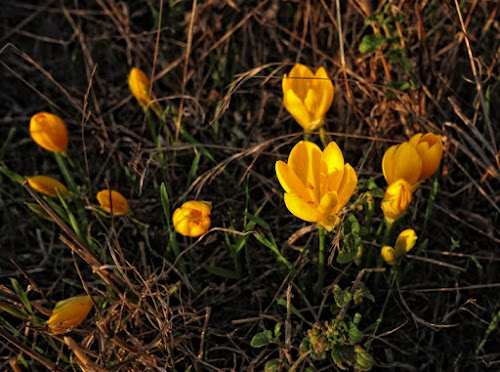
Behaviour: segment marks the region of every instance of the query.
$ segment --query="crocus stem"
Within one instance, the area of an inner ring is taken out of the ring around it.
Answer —
[[[325,229],[321,227],[318,228],[319,234],[319,241],[318,264],[318,278],[315,287],[314,294],[315,302],[319,302],[320,295],[324,284],[325,272],[326,265],[325,252],[325,248],[326,236]]]
[[[63,156],[62,153],[56,152],[54,152],[55,159],[58,164],[69,189],[76,195],[78,195],[77,187],[73,177],[71,173],[70,173]]]

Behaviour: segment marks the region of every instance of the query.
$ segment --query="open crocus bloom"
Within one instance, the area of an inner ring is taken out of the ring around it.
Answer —
[[[321,127],[324,123],[324,117],[333,102],[334,94],[334,87],[324,68],[320,67],[315,74],[306,66],[301,64],[296,64],[292,69],[288,75],[284,74],[282,81],[283,99],[284,106],[299,124],[307,132],[313,131]]]
[[[386,219],[389,223],[392,223],[404,213],[408,207],[412,199],[412,189],[410,185],[406,180],[401,178],[390,184],[387,189],[382,202],[381,205],[384,215]]]
[[[183,236],[196,237],[200,236],[207,232],[211,224],[210,214],[211,216],[211,202],[197,201],[192,200],[184,203],[183,205],[175,210],[172,218],[174,227],[177,232]]]
[[[397,179],[404,179],[412,186],[412,190],[418,187],[418,183],[422,168],[422,161],[416,149],[408,142],[401,143],[403,144],[391,146],[384,154],[382,162],[382,168],[385,179],[389,185],[393,184]]]
[[[316,222],[321,226],[330,231],[337,225],[339,220],[337,214],[349,201],[356,187],[357,177],[353,168],[348,164],[344,164],[344,157],[336,142],[330,142],[323,153],[316,144],[306,141],[302,141],[295,145],[290,154],[288,164],[281,161],[276,162],[276,173],[279,181],[285,191],[284,198],[285,204],[290,212],[297,217],[307,222]]]
[[[128,203],[125,197],[120,193],[118,191],[105,189],[98,192],[96,197],[102,209],[110,214],[112,209],[114,215],[117,216],[126,214],[128,211]]]
[[[440,137],[432,133],[418,133],[409,140],[409,143],[416,149],[418,154],[422,161],[422,166],[419,178],[422,181],[428,179],[433,174],[434,174],[439,167],[443,153],[443,144]]]

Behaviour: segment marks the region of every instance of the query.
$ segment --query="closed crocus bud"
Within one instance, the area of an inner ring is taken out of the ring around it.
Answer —
[[[381,206],[385,217],[388,222],[392,223],[404,213],[409,205],[411,201],[412,197],[412,189],[410,185],[406,180],[402,179],[398,179],[393,183],[389,185],[384,196]]]
[[[382,162],[382,168],[385,179],[389,185],[393,184],[397,179],[404,179],[411,185],[413,189],[417,187],[422,168],[422,161],[416,149],[408,142],[401,143],[403,144],[391,146],[384,154]]]
[[[184,236],[197,237],[207,232],[211,223],[210,217],[211,211],[211,203],[202,201],[188,201],[174,211],[172,218],[175,230],[180,234]]]
[[[406,229],[400,233],[396,241],[394,248],[397,256],[399,257],[404,255],[408,252],[415,246],[417,239],[417,235],[413,229]]]
[[[334,94],[334,87],[324,68],[320,67],[314,74],[309,68],[301,64],[296,64],[292,69],[288,75],[284,74],[282,81],[283,99],[284,106],[299,124],[307,132],[313,131],[321,127],[324,123],[324,117],[333,102]]]
[[[40,112],[31,117],[30,124],[30,134],[33,140],[41,147],[52,152],[63,152],[67,149],[68,143],[68,134],[66,126],[62,119],[56,115],[45,112]]]
[[[68,332],[82,323],[92,308],[93,304],[92,299],[87,295],[83,295],[69,298],[65,300],[58,302],[55,307],[50,318],[46,323],[50,329],[52,334],[59,334]]]
[[[55,179],[47,176],[40,175],[36,176],[27,178],[27,181],[31,188],[41,193],[53,197],[58,197],[56,190],[59,190],[59,192],[62,196],[66,196],[68,193],[68,189],[61,183]]]
[[[105,189],[107,190],[102,190],[97,193],[96,197],[102,209],[110,214],[112,209],[114,215],[117,216],[126,214],[128,211],[128,203],[126,199],[122,194],[117,191],[113,190],[109,190]]]
[[[133,95],[137,100],[144,110],[151,108],[159,117],[161,114],[161,108],[157,102],[151,102],[156,99],[153,93],[149,96],[150,81],[148,77],[143,70],[135,67],[130,70],[128,78],[129,87]]]
[[[395,250],[390,246],[383,246],[381,249],[381,256],[386,263],[390,265],[394,265],[397,261],[397,256]]]
[[[443,144],[440,136],[430,133],[425,134],[419,133],[410,138],[409,142],[417,151],[422,161],[422,167],[419,179],[420,181],[427,179],[434,174],[439,167],[443,153]]]

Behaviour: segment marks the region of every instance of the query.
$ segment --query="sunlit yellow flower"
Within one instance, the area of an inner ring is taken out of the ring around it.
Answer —
[[[196,237],[201,235],[207,232],[211,223],[210,217],[211,211],[211,203],[202,201],[188,201],[174,211],[172,218],[174,227],[177,232],[183,236]]]
[[[430,133],[425,134],[419,133],[410,138],[409,143],[414,147],[415,147],[422,161],[422,167],[419,179],[421,181],[426,179],[436,172],[439,167],[443,153],[443,144],[440,136]]]
[[[394,265],[397,261],[414,247],[417,240],[417,235],[413,229],[406,229],[400,233],[396,241],[394,248],[387,245],[382,247],[381,251],[381,255],[385,262],[386,262],[390,265]]]
[[[391,223],[402,215],[406,210],[410,203],[412,199],[412,189],[409,183],[405,180],[401,178],[389,185],[384,196],[381,206],[385,217],[388,222]]]
[[[403,256],[408,252],[415,246],[417,239],[417,235],[413,229],[406,229],[400,233],[396,241],[394,248],[397,256]]]
[[[46,112],[41,112],[32,116],[30,123],[30,134],[33,140],[41,147],[52,152],[64,152],[68,145],[68,134],[66,126],[60,117]]]
[[[68,332],[75,327],[79,326],[85,319],[92,308],[93,304],[91,298],[87,295],[83,295],[69,298],[65,300],[58,302],[55,307],[50,318],[46,323],[51,330],[51,333],[55,334],[59,334]]]
[[[344,157],[336,142],[330,142],[323,153],[316,144],[306,141],[302,141],[295,145],[290,154],[288,164],[281,161],[276,162],[276,172],[279,182],[285,191],[284,198],[285,204],[291,213],[304,221],[315,222],[329,231],[337,225],[339,220],[337,214],[349,201],[356,187],[357,177],[353,168],[348,164],[344,164]]]
[[[27,178],[27,181],[31,188],[43,194],[53,197],[57,197],[56,189],[60,191],[58,192],[63,196],[67,195],[68,191],[66,187],[61,183],[55,179],[47,176],[41,175],[36,176]]]
[[[284,106],[293,117],[303,128],[307,132],[313,131],[321,127],[324,123],[324,117],[333,102],[334,94],[334,87],[324,68],[320,67],[314,74],[309,68],[301,64],[296,64],[292,69],[288,75],[284,74],[282,81],[283,99]]]
[[[161,115],[161,110],[159,104],[156,102],[154,102],[156,99],[153,93],[149,96],[150,81],[148,77],[143,70],[135,67],[130,70],[128,78],[129,87],[132,93],[144,110],[147,110],[147,108],[151,108],[157,115]]]
[[[384,154],[382,162],[382,168],[384,176],[388,184],[390,185],[399,179],[405,179],[413,188],[417,187],[422,168],[422,161],[416,149],[408,142],[401,143],[403,144],[391,146]]]
[[[385,262],[390,265],[394,265],[396,263],[397,259],[396,253],[392,246],[383,246],[381,250],[381,255]]]
[[[98,192],[96,197],[102,209],[107,212],[111,214],[111,207],[114,215],[117,216],[126,214],[128,211],[128,203],[125,197],[120,193],[118,191],[105,189]]]

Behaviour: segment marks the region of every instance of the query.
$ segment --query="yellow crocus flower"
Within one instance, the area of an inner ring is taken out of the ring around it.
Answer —
[[[302,141],[294,146],[288,159],[288,164],[282,161],[277,161],[275,166],[278,179],[285,192],[284,197],[285,204],[291,213],[302,220],[310,222],[316,222],[330,232],[339,223],[338,213],[349,201],[356,187],[357,177],[353,168],[348,164],[344,164],[344,157],[336,142],[330,142],[323,152],[316,144],[306,141]]]
[[[417,235],[413,229],[406,229],[400,233],[396,241],[394,248],[397,256],[403,256],[408,252],[415,246],[417,239]]]
[[[186,202],[180,207],[175,210],[172,219],[175,230],[180,234],[184,236],[197,237],[207,232],[211,223],[210,214],[211,216],[211,203],[203,201],[193,201],[195,200]]]
[[[416,243],[417,239],[417,235],[413,229],[406,229],[400,233],[396,241],[394,248],[390,246],[386,245],[381,248],[381,255],[385,262],[390,265],[394,265],[397,261],[414,247]]]
[[[60,193],[63,196],[67,195],[68,189],[61,183],[55,179],[47,176],[41,175],[36,176],[27,178],[27,181],[31,188],[43,194],[53,197],[57,197],[56,188]]]
[[[408,142],[401,143],[403,144],[391,146],[384,154],[382,162],[382,168],[384,176],[388,184],[390,185],[399,179],[405,179],[412,187],[414,189],[418,187],[418,183],[422,168],[422,161],[416,149]]]
[[[390,246],[383,246],[381,250],[381,255],[383,259],[386,263],[390,265],[394,265],[397,261],[397,258],[395,250]]]
[[[68,143],[68,134],[66,126],[62,119],[56,115],[45,112],[40,112],[32,116],[29,128],[31,137],[38,145],[46,150],[53,152],[63,152],[67,149]]]
[[[418,133],[411,138],[409,142],[417,151],[418,154],[422,161],[422,167],[419,180],[422,181],[427,179],[434,174],[439,167],[443,153],[443,144],[440,136],[430,133],[422,134],[424,133]]]
[[[412,199],[412,189],[410,185],[406,180],[401,178],[389,185],[384,196],[381,206],[385,217],[388,222],[392,223],[404,213],[409,205]]]
[[[110,214],[112,209],[114,215],[117,216],[126,214],[128,211],[128,203],[125,197],[120,193],[118,191],[105,189],[98,192],[96,197],[102,209]]]
[[[135,67],[130,70],[128,78],[129,87],[133,95],[146,112],[149,107],[159,116],[161,116],[161,109],[158,103],[153,101],[157,99],[151,91],[151,95],[149,95],[150,81],[148,77],[142,69]]]
[[[324,123],[324,117],[333,102],[334,94],[334,86],[323,67],[321,67],[314,73],[306,66],[299,63],[294,66],[288,75],[284,74],[282,81],[283,99],[284,106],[299,124],[307,132],[313,131],[321,127]]]
[[[50,329],[52,334],[59,334],[68,332],[82,323],[92,308],[93,304],[92,299],[87,295],[83,295],[69,298],[65,300],[58,302],[53,310],[52,315],[46,323]]]

